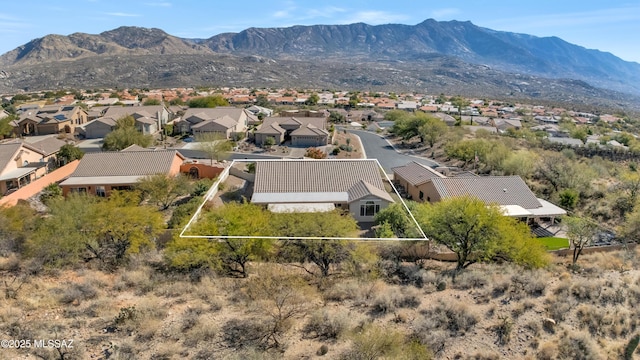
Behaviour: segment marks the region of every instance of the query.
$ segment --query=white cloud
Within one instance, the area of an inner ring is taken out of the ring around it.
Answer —
[[[384,11],[372,10],[367,11],[361,11],[356,13],[353,17],[346,19],[346,23],[356,23],[361,22],[366,23],[372,25],[383,24],[406,21],[409,18],[406,15],[396,14]]]
[[[438,9],[431,11],[431,15],[434,19],[449,18],[455,15],[456,15],[460,14],[460,10],[456,8],[444,8],[442,9]]]
[[[307,10],[306,15],[306,17],[311,18],[327,18],[335,16],[337,14],[347,12],[347,9],[342,8],[333,6],[323,7],[325,8],[315,9],[311,9]]]
[[[289,10],[280,10],[275,12],[271,15],[275,18],[285,18],[290,16],[290,14]]]
[[[107,15],[119,17],[139,17],[142,15],[129,13],[115,12],[111,12],[109,13],[104,13]]]

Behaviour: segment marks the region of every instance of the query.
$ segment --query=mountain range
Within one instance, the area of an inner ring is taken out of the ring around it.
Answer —
[[[540,37],[493,30],[476,26],[470,22],[451,21],[441,22],[430,19],[416,25],[391,24],[374,26],[365,24],[296,26],[283,28],[250,28],[238,33],[224,33],[205,39],[182,39],[155,28],[123,27],[97,34],[75,33],[67,36],[49,35],[34,40],[0,56],[0,91],[49,89],[69,87],[180,86],[307,86],[311,87],[452,92],[464,95],[539,98],[557,101],[595,102],[613,106],[636,103],[640,92],[640,64],[622,60],[609,53],[586,49],[554,37]]]

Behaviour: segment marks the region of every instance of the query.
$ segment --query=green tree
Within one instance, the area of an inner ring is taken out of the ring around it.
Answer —
[[[182,175],[172,176],[165,174],[155,174],[146,176],[138,180],[136,186],[149,201],[159,206],[164,211],[174,204],[177,199],[190,193],[192,187],[188,178]]]
[[[116,121],[115,130],[105,136],[103,143],[103,149],[109,151],[118,151],[135,144],[145,148],[151,145],[153,141],[153,137],[150,135],[145,135],[143,134],[135,128],[135,119],[131,116],[126,116],[117,120]]]
[[[420,126],[418,130],[419,136],[425,141],[429,144],[432,149],[435,144],[448,130],[448,126],[444,122],[438,119],[427,115],[425,123]]]
[[[313,106],[317,105],[317,104],[320,99],[318,95],[319,94],[313,93],[308,98],[306,102],[308,106],[309,105]]]
[[[161,105],[162,101],[156,98],[147,98],[143,103],[144,106],[159,105]]]
[[[220,161],[227,158],[233,148],[233,144],[222,135],[217,133],[200,133],[195,136],[195,140],[197,141],[197,149],[207,154],[213,166],[213,160]]]
[[[634,211],[638,200],[638,195],[640,192],[640,174],[636,171],[624,171],[619,177],[619,183],[617,187],[620,194],[620,199],[616,202],[615,207],[619,212],[621,216],[625,216],[628,213]]]
[[[83,151],[78,147],[71,144],[67,144],[62,146],[56,155],[57,163],[62,166],[63,165],[72,162],[72,161],[81,159],[84,155],[84,151]]]
[[[272,224],[275,234],[293,238],[300,237],[346,237],[355,236],[359,229],[355,220],[351,215],[335,210],[331,212],[317,213],[286,213],[274,214]],[[354,254],[355,247],[353,243],[343,240],[312,240],[300,239],[284,241],[279,252],[284,260],[303,264],[310,261],[319,268],[321,277],[328,276],[333,265],[350,260]],[[305,271],[314,274],[314,272],[304,267]]]
[[[494,245],[493,254],[494,252],[494,259],[509,261],[528,268],[540,268],[548,265],[550,261],[550,257],[545,248],[541,243],[534,238],[528,225],[520,220],[511,217],[501,216],[498,221],[498,227],[500,235]]]
[[[214,96],[209,96],[197,98],[192,99],[188,101],[187,105],[191,108],[214,108],[220,106],[229,106],[229,102],[220,95],[212,95]]]
[[[25,241],[30,237],[36,225],[37,217],[36,213],[27,203],[19,203],[15,206],[10,207],[0,206],[0,256],[5,257],[12,253],[22,253],[24,250]]]
[[[48,185],[42,190],[42,191],[40,195],[40,199],[45,205],[49,203],[52,199],[60,198],[63,196],[63,192],[61,187],[56,183],[52,183]]]
[[[576,128],[572,130],[570,134],[572,138],[581,140],[584,144],[586,143],[588,135],[587,130],[583,127],[576,127]]]
[[[574,210],[578,202],[579,198],[579,193],[572,189],[565,189],[558,194],[560,199],[559,205],[564,208],[568,210]]]
[[[205,238],[181,238],[176,231],[173,238],[167,245],[164,251],[164,255],[165,261],[171,269],[184,272],[198,271],[204,269],[214,269],[219,266],[218,249],[216,242]]]
[[[421,127],[428,122],[427,117],[423,115],[417,115],[410,114],[410,115],[402,117],[397,118],[394,123],[390,131],[394,134],[401,137],[406,140],[412,139],[417,136],[421,136],[422,134],[420,131]]]
[[[622,237],[626,240],[636,242],[640,242],[640,209],[636,208],[634,210],[625,214],[625,220],[620,227],[620,232]]]
[[[595,238],[598,228],[597,224],[588,218],[567,216],[563,220],[567,230],[566,234],[571,244],[573,251],[572,264],[575,265],[583,249],[591,244]]]
[[[265,107],[269,107],[270,105],[270,103],[267,96],[264,94],[259,94],[256,98],[255,104],[256,106]]]
[[[347,118],[343,115],[335,111],[330,111],[329,120],[330,122],[335,123],[343,123],[346,119]]]
[[[270,214],[261,207],[250,203],[229,203],[222,207],[215,208],[204,214],[192,231],[194,233],[216,236],[271,236]],[[264,259],[272,250],[272,241],[267,239],[253,238],[248,239],[242,238],[222,238],[215,242],[215,255],[224,271],[244,277],[248,275],[246,266],[249,261]]]
[[[53,198],[48,203],[49,213],[38,224],[33,234],[26,242],[25,254],[29,257],[37,259],[46,266],[55,267],[61,267],[79,263],[85,250],[85,245],[88,238],[85,233],[87,226],[87,216],[95,204],[98,198],[82,194],[70,194],[66,197]]]
[[[45,265],[57,267],[77,264],[80,260],[89,261],[97,258],[105,269],[112,270],[127,261],[128,255],[154,246],[154,240],[161,232],[164,227],[162,217],[158,211],[149,207],[139,205],[139,195],[134,192],[116,192],[108,199],[102,199],[91,196],[71,194],[66,198],[55,198],[49,204],[50,213],[38,225],[33,235],[27,242],[26,254],[42,261]]]
[[[588,165],[578,160],[569,158],[567,154],[554,152],[546,152],[540,155],[540,161],[538,161],[535,176],[539,179],[546,182],[552,186],[554,193],[564,189],[571,188],[582,193],[587,193],[592,190],[591,185],[592,180],[596,175],[593,169]]]
[[[375,219],[376,224],[388,226],[394,235],[401,238],[415,238],[420,236],[415,224],[410,218],[408,212],[401,203],[394,203],[376,214]],[[406,201],[407,206],[411,209],[417,209],[417,203],[412,201]]]
[[[454,96],[449,99],[452,105],[458,108],[458,114],[461,114],[463,109],[464,108],[468,106],[469,106],[470,102],[466,99],[461,96]]]
[[[180,106],[185,105],[185,102],[180,98],[175,98],[169,101],[169,105],[173,106],[176,105]]]
[[[84,234],[87,238],[83,241],[87,252],[86,261],[97,259],[104,269],[113,270],[128,261],[128,255],[138,253],[143,250],[153,249],[155,245],[155,238],[162,233],[165,226],[161,214],[155,209],[145,206],[139,206],[134,191],[127,194],[115,192],[107,199],[97,202],[87,215],[87,222]]]
[[[265,149],[269,149],[276,144],[275,138],[273,137],[267,137],[263,142],[263,146]]]
[[[12,121],[18,118],[18,116],[16,115],[10,115],[2,119],[0,119],[0,139],[12,137],[11,136],[13,133],[14,127],[9,123]]]
[[[496,249],[495,245],[501,235],[499,226],[502,214],[499,208],[493,205],[487,206],[482,200],[468,196],[462,196],[445,199],[433,205],[424,202],[418,212],[418,220],[427,237],[446,247],[457,255],[457,270],[461,270],[476,262],[492,258]]]
[[[532,151],[526,150],[519,150],[511,153],[503,162],[502,167],[505,175],[518,175],[524,178],[529,178],[534,173],[538,159],[538,155]]]

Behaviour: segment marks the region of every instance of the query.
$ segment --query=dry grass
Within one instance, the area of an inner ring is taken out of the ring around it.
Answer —
[[[204,275],[199,282],[158,272],[143,263],[111,274],[89,269],[48,273],[37,278],[30,275],[15,299],[3,299],[0,308],[0,334],[7,336],[49,337],[56,334],[72,338],[84,346],[66,358],[103,358],[103,347],[111,353],[110,359],[208,359],[212,358],[243,359],[352,358],[369,346],[384,350],[387,358],[424,358],[432,355],[437,359],[507,359],[619,358],[631,337],[640,332],[640,270],[629,270],[622,273],[617,269],[568,273],[561,258],[558,264],[547,270],[529,271],[506,265],[475,265],[453,277],[449,271],[454,265],[426,261],[422,264],[401,264],[379,278],[333,277],[320,281],[306,277],[296,269],[275,264],[252,264],[254,271],[247,280]],[[1,354],[7,358],[50,356],[29,351],[8,351]],[[548,328],[543,327],[544,318],[553,318],[557,324]]]

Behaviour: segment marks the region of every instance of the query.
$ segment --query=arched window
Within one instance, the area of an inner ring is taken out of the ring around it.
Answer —
[[[195,179],[199,179],[199,171],[197,167],[191,167],[189,171],[189,175],[190,177]]]

